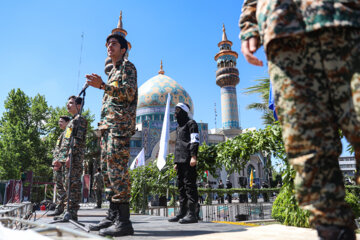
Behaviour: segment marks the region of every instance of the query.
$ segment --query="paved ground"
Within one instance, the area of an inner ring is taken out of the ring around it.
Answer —
[[[251,240],[249,239],[264,240],[283,240],[281,239],[307,240],[318,239],[315,231],[311,229],[288,227],[278,224],[274,224],[259,226],[253,226],[239,225],[239,223],[230,224],[224,223],[201,222],[194,224],[183,225],[178,223],[169,223],[165,217],[142,215],[131,215],[131,219],[136,233],[132,236],[120,237],[114,239],[128,239],[133,240],[142,239],[146,240],[161,239],[173,239],[198,240],[202,239],[207,240],[224,239],[228,240],[232,239]],[[83,223],[87,226],[92,223],[96,223],[105,216],[106,209],[97,210],[89,209],[83,209],[79,211],[79,222]],[[82,231],[72,224],[70,223],[56,223],[60,226]],[[48,223],[52,221],[52,218],[48,217],[43,217],[37,221],[39,222]],[[40,217],[44,212],[37,212],[37,217]],[[358,239],[360,239],[360,235],[357,235]],[[98,232],[90,232],[94,234]]]

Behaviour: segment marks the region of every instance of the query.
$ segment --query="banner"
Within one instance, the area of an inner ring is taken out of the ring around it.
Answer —
[[[278,121],[278,118],[276,113],[276,109],[274,97],[272,89],[272,85],[270,80],[269,93],[269,109],[273,111],[273,115],[275,120]]]
[[[144,148],[142,148],[142,149],[133,161],[130,167],[131,170],[135,169],[137,167],[145,165],[145,159]]]
[[[157,161],[157,166],[159,169],[160,171],[166,164],[166,158],[168,154],[168,146],[170,135],[170,102],[171,96],[169,92],[168,94],[166,107],[163,124],[160,141],[160,146],[159,153]]]
[[[254,177],[253,174],[253,169],[251,169],[250,180],[250,188],[252,188],[253,184]]]
[[[85,174],[84,176],[83,174],[82,189],[82,198],[84,202],[87,202],[89,197],[90,187],[90,176],[89,174]]]

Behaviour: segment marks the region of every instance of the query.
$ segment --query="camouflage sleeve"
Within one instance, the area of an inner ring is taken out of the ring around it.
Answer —
[[[58,154],[59,150],[57,146],[56,146],[54,150],[53,151],[53,159],[52,164],[54,164],[54,163],[57,159],[58,158]]]
[[[81,149],[83,149],[85,146],[86,135],[87,129],[87,121],[85,118],[81,117],[77,117],[76,120],[77,127],[77,131],[75,132],[74,139],[74,147],[78,147]]]
[[[65,162],[67,159],[69,151],[70,145],[70,139],[65,136],[62,143],[60,148],[59,149],[57,156],[57,160],[59,160],[61,162]],[[67,127],[66,131],[68,129]]]
[[[256,14],[257,0],[245,0],[243,6],[242,11],[239,22],[239,26],[241,31],[239,36],[241,40],[246,40],[252,37],[256,37],[259,38],[259,33],[257,23]]]
[[[53,160],[52,164],[53,163],[57,160],[58,160],[58,157],[61,144],[64,136],[64,132],[62,132],[58,138],[56,142],[55,149],[53,151]]]
[[[71,145],[71,138],[74,134],[74,150],[73,154],[78,154],[76,153],[82,154],[84,149],[85,149],[85,140],[86,135],[87,123],[86,119],[82,117],[75,117],[77,118],[73,119],[71,123],[69,123],[65,131],[66,132],[62,143],[58,153],[58,160],[61,161],[65,162],[67,159],[70,153],[71,148],[70,143]],[[75,131],[70,127],[75,126],[79,123],[78,127],[77,125],[77,130]]]
[[[119,86],[116,86],[108,84],[105,85],[105,93],[111,96],[119,98],[120,101],[126,101],[130,102],[133,101],[136,95],[137,81],[137,73],[136,69],[134,65],[128,61],[126,61],[123,75],[120,75],[119,78],[124,78],[122,80],[122,81],[119,79]]]

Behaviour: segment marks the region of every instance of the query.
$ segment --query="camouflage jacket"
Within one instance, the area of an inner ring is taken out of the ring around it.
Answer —
[[[58,156],[61,144],[62,143],[65,132],[66,131],[63,131],[58,138],[54,149],[53,152],[53,164],[57,159],[58,161]]]
[[[324,27],[351,27],[360,28],[360,0],[245,0],[239,22],[239,26],[241,30],[240,39],[245,40],[254,37],[260,38],[261,42],[266,50],[267,45],[272,39],[291,36],[320,29]]]
[[[70,147],[71,136],[74,135],[73,156],[73,160],[75,157],[78,158],[84,159],[83,158],[85,151],[85,145],[87,126],[87,120],[79,115],[76,115],[69,123],[66,128],[64,132],[64,137],[60,146],[58,154],[58,160],[62,162],[66,161],[70,153]]]
[[[100,129],[113,129],[113,133],[115,133],[122,137],[131,137],[135,132],[137,99],[138,95],[137,80],[137,72],[135,66],[130,62],[126,60],[125,61],[121,60],[112,69],[109,74],[108,80],[105,86],[105,90],[102,102],[101,119],[98,125]]]
[[[93,189],[98,190],[100,190],[104,188],[104,181],[103,176],[102,174],[98,172],[98,174],[97,172],[94,176]]]

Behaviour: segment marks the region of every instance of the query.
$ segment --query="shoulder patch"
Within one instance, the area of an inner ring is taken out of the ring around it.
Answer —
[[[67,128],[65,136],[65,138],[70,138],[72,132],[72,128],[68,127],[70,128]]]
[[[114,80],[116,81],[113,81],[110,85],[115,87],[119,87],[118,81]]]

